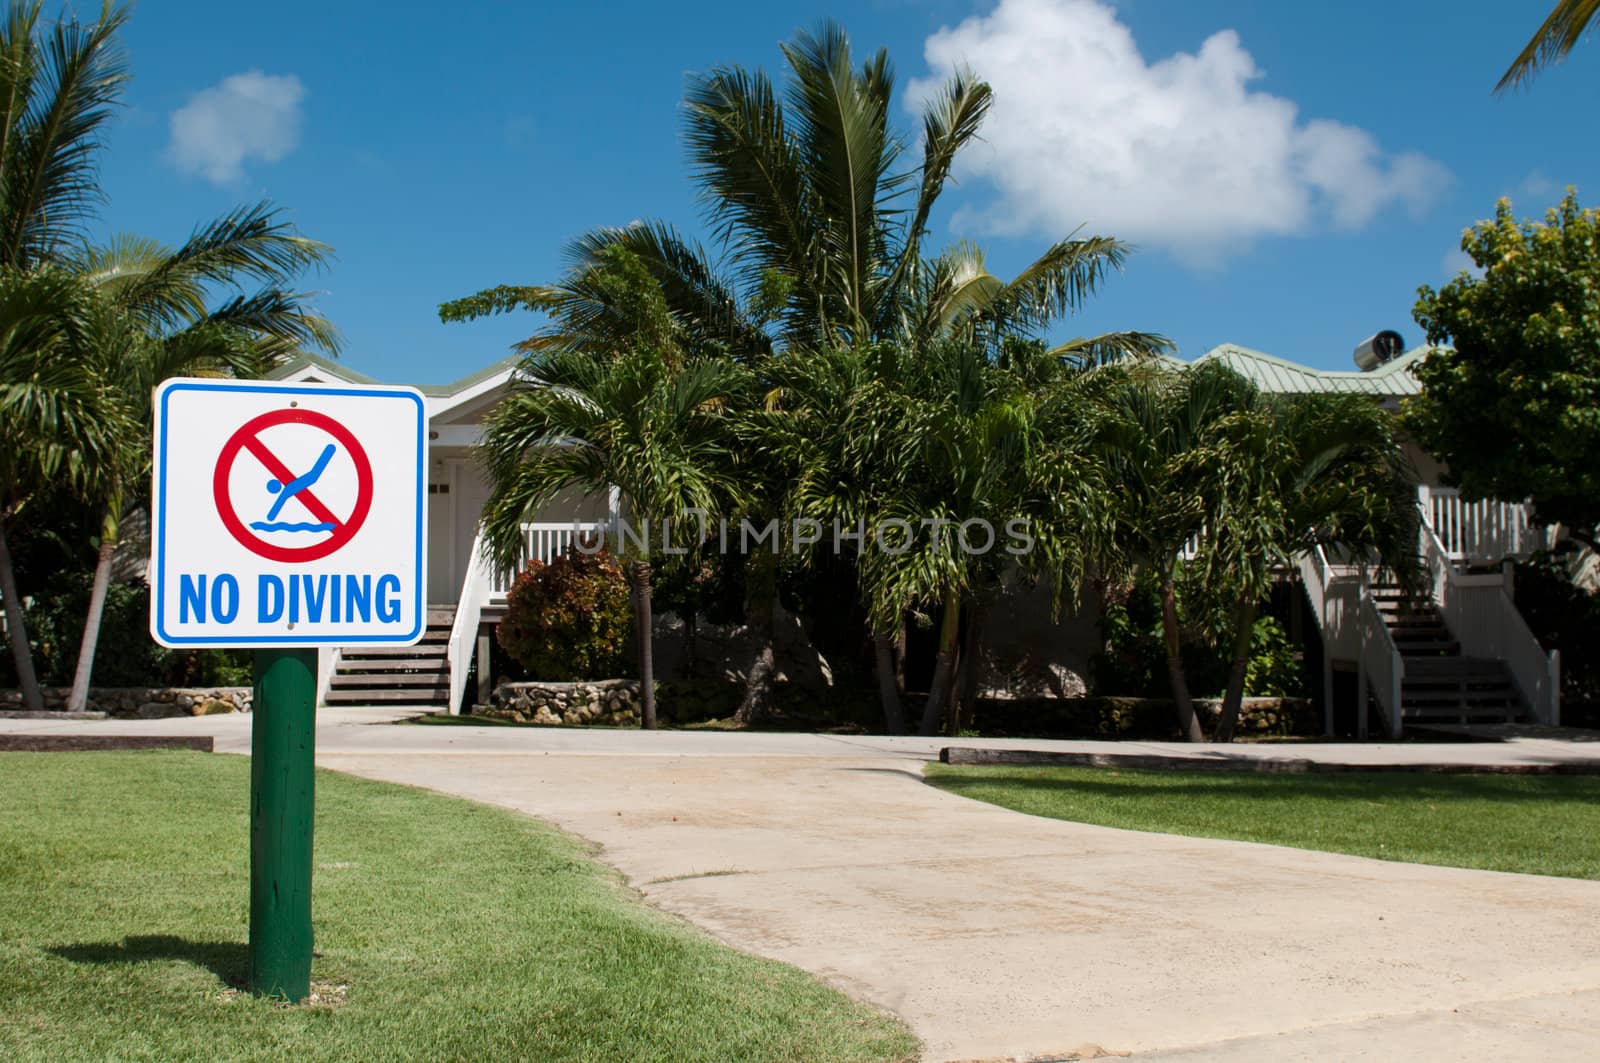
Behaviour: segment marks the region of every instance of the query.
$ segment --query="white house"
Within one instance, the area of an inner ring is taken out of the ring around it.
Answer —
[[[1323,697],[1331,730],[1336,687],[1354,681],[1363,734],[1374,711],[1378,729],[1397,736],[1405,722],[1528,719],[1551,724],[1559,722],[1559,661],[1542,650],[1512,603],[1509,558],[1523,558],[1549,543],[1549,531],[1531,526],[1525,506],[1496,502],[1466,503],[1442,483],[1443,469],[1430,455],[1412,448],[1424,521],[1421,547],[1431,581],[1432,601],[1421,608],[1403,607],[1398,589],[1376,583],[1369,568],[1318,552],[1300,559],[1298,575],[1314,615],[1321,649]],[[477,520],[490,489],[472,454],[482,437],[484,417],[509,389],[517,360],[508,358],[449,385],[422,387],[430,417],[428,594],[430,603],[429,632],[416,648],[324,652],[320,696],[325,704],[395,701],[458,710],[468,698],[467,679],[474,657],[478,660],[476,700],[488,699],[488,635],[502,610],[510,573],[496,572],[482,559]],[[1269,393],[1356,392],[1392,408],[1420,389],[1412,368],[1427,352],[1421,347],[1402,354],[1398,335],[1384,332],[1357,349],[1354,371],[1321,371],[1243,347],[1222,344],[1202,357],[1224,361]],[[576,531],[604,528],[616,518],[618,499],[612,496],[559,499],[525,526],[524,556],[546,559],[563,551]],[[279,369],[275,379],[359,383],[377,382],[326,360],[305,356]]]

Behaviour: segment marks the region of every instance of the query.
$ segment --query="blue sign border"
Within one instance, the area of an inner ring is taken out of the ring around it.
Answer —
[[[414,390],[398,387],[368,387],[322,384],[255,382],[220,380],[216,382],[180,380],[161,384],[159,416],[160,431],[156,441],[156,461],[151,473],[160,534],[154,544],[153,632],[163,644],[213,647],[314,645],[321,646],[360,644],[412,645],[420,640],[427,624],[426,589],[424,585],[425,541],[423,537],[426,500],[426,477],[428,449],[427,411],[423,398]],[[165,631],[165,541],[167,530],[167,430],[169,422],[167,403],[172,395],[182,391],[408,399],[416,405],[418,418],[417,483],[415,538],[418,548],[414,574],[416,593],[416,627],[406,635],[275,635],[223,637],[219,636],[172,636]]]

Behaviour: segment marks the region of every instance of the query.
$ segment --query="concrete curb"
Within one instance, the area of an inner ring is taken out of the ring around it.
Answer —
[[[0,734],[0,752],[59,752],[157,749],[184,749],[210,753],[214,751],[213,736],[90,735],[50,735],[22,733],[18,734]]]
[[[75,721],[103,720],[108,718],[108,713],[97,711],[69,712],[59,711],[0,710],[0,719],[12,719],[62,721],[66,722]]]

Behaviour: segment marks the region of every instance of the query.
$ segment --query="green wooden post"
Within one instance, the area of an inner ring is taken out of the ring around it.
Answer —
[[[256,650],[252,729],[251,868],[249,952],[249,985],[253,993],[299,1002],[309,994],[312,951],[311,909],[314,735],[318,650],[293,648]]]

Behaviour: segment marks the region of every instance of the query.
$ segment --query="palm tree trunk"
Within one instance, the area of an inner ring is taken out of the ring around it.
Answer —
[[[906,675],[909,635],[909,618],[902,612],[900,619],[900,624],[894,647],[895,657],[895,683],[897,692],[903,697],[906,692]]]
[[[925,736],[937,734],[938,725],[948,706],[951,712],[957,711],[953,701],[953,682],[958,656],[958,643],[960,612],[960,593],[952,589],[946,592],[937,658],[919,733]]]
[[[653,630],[651,600],[651,567],[649,561],[637,561],[632,563],[630,571],[637,628],[638,667],[640,679],[641,724],[643,729],[657,729],[653,666]]]
[[[873,638],[875,657],[875,668],[882,708],[884,713],[886,734],[903,734],[905,730],[904,710],[899,689],[896,682],[896,665],[894,649],[894,641],[891,637],[875,634]]]
[[[1181,728],[1187,740],[1193,742],[1203,742],[1204,737],[1188,690],[1181,653],[1180,630],[1177,613],[1175,582],[1170,577],[1163,579],[1161,586],[1163,635],[1170,685]]]
[[[108,517],[98,552],[91,594],[73,680],[66,708],[70,712],[83,712],[86,707],[111,566],[117,543],[114,522]]]
[[[29,711],[43,712],[43,702],[33,665],[21,602],[16,584],[13,563],[5,533],[5,522],[0,518],[0,596],[3,600],[8,634],[24,708]]]
[[[758,552],[752,557],[748,572],[750,583],[747,611],[750,621],[749,627],[758,638],[758,648],[746,675],[745,691],[734,717],[735,723],[745,726],[770,716],[773,710],[773,681],[776,671],[774,643],[774,619],[777,591],[777,561],[774,556]]]
[[[1236,625],[1232,648],[1232,659],[1220,716],[1212,739],[1217,742],[1231,742],[1241,713],[1243,690],[1248,667],[1257,607],[1253,600],[1239,604],[1235,619]]]
[[[959,737],[962,721],[971,722],[974,717],[981,662],[982,631],[985,609],[981,606],[975,605],[968,610],[967,627],[959,665],[956,687],[959,692],[954,711],[948,716],[946,734],[951,737]]]

